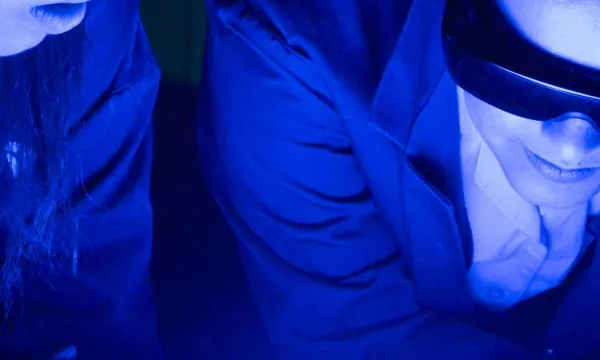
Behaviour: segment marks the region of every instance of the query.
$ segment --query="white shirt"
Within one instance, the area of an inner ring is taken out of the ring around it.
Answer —
[[[474,244],[474,259],[468,275],[471,292],[476,301],[497,309],[507,308],[520,301],[559,285],[566,277],[591,239],[591,235],[585,230],[588,215],[600,213],[600,196],[596,195],[586,204],[570,209],[550,209],[538,208],[520,197],[508,182],[498,161],[473,124],[465,106],[464,91],[458,87],[459,112],[461,135],[461,156],[464,196]]]

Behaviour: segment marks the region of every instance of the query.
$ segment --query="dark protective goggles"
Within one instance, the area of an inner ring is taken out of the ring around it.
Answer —
[[[442,39],[447,67],[456,83],[471,94],[491,105],[514,115],[534,120],[545,121],[561,118],[565,115],[591,119],[600,127],[600,71],[583,66],[557,57],[535,46],[522,37],[492,0],[447,0],[442,29]]]

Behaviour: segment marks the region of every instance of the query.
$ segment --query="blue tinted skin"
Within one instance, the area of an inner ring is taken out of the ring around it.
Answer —
[[[536,205],[552,208],[567,208],[586,202],[597,192],[600,184],[600,133],[585,116],[564,116],[552,122],[544,123],[530,120],[512,115],[495,108],[468,94],[466,98],[468,110],[475,125],[498,159],[511,185],[523,198]],[[562,1],[556,0],[530,1],[502,0],[501,4],[506,14],[526,38],[547,51],[565,59],[594,68],[600,69],[600,9],[597,1],[585,0]]]
[[[0,56],[10,56],[27,50],[39,44],[49,35],[55,35],[65,33],[81,23],[85,16],[87,0],[1,0],[0,5]]]

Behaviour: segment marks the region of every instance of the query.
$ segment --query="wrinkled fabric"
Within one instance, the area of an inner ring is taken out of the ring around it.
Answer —
[[[467,274],[473,259],[473,248],[460,175],[460,138],[456,86],[445,71],[440,36],[444,1],[333,1],[208,0],[209,30],[204,67],[198,135],[201,160],[208,186],[237,236],[251,288],[273,347],[281,359],[538,359],[552,351],[558,358],[581,359],[594,349],[600,312],[589,299],[600,300],[598,261],[583,261],[577,275],[541,304],[526,303],[527,311],[500,316],[478,309],[469,292]],[[527,326],[536,316],[544,320],[536,329]]]
[[[14,305],[0,332],[0,357],[10,359],[29,359],[48,358],[63,348],[76,347],[78,360],[109,359],[160,359],[162,355],[158,343],[157,328],[149,276],[149,267],[152,238],[152,211],[149,196],[150,169],[152,153],[151,115],[160,77],[158,68],[138,17],[139,2],[134,0],[104,0],[90,4],[86,24],[89,42],[85,55],[81,91],[72,95],[75,101],[69,114],[83,126],[75,126],[68,146],[77,151],[82,184],[75,180],[71,200],[81,213],[77,276],[67,269],[58,269],[50,275],[29,274],[25,279],[23,295]]]

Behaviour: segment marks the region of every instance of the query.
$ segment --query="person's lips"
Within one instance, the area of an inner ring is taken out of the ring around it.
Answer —
[[[74,2],[72,3],[55,3],[35,6],[31,10],[32,15],[45,29],[50,34],[58,34],[65,33],[81,23],[85,16],[87,6],[86,2]]]
[[[527,148],[525,150],[527,157],[535,168],[545,177],[557,183],[570,184],[582,181],[590,177],[597,172],[599,168],[596,167],[592,168],[566,169],[561,168],[537,155]]]

